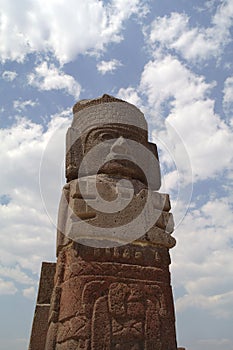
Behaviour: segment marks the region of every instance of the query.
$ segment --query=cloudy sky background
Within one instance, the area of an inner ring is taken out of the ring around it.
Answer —
[[[177,245],[172,251],[172,279],[176,308],[178,343],[190,350],[233,350],[233,263],[232,212],[233,150],[233,0],[158,1],[122,0],[99,1],[95,0],[52,0],[18,1],[0,0],[0,143],[0,218],[1,222],[0,241],[0,307],[1,311],[0,350],[22,350],[27,348],[34,310],[38,279],[41,261],[54,261],[56,232],[54,224],[61,188],[64,183],[63,170],[65,133],[72,120],[71,108],[78,99],[95,97],[108,93],[136,104],[144,113],[149,124],[150,140],[158,143],[162,170],[162,191],[170,193],[177,227],[175,234]]]

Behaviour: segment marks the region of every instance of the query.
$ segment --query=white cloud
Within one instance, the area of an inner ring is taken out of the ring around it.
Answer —
[[[185,31],[187,31],[187,27],[189,20],[188,16],[185,14],[175,13],[171,13],[171,15],[169,16],[159,17],[155,19],[151,26],[151,30],[149,39],[151,43],[158,41],[163,44],[167,44],[166,43],[170,44],[174,42],[175,39],[176,41],[181,34]]]
[[[29,84],[36,87],[40,90],[46,90],[44,91],[53,90],[65,90],[69,94],[73,96],[78,99],[80,94],[81,88],[79,83],[71,76],[66,74],[60,70],[53,64],[48,66],[47,62],[43,62],[35,68],[35,73],[28,74],[28,80]]]
[[[156,43],[166,48],[175,50],[181,54],[182,54],[185,59],[195,61],[205,60],[213,57],[217,58],[221,56],[224,47],[232,40],[230,30],[233,24],[233,5],[231,0],[223,2],[219,5],[215,14],[212,18],[212,26],[207,28],[198,26],[192,28],[189,24],[189,17],[184,13],[172,13],[168,16],[160,17],[156,18],[152,24],[150,29],[149,40],[150,44]]]
[[[22,284],[30,284],[28,285],[34,284],[34,282],[25,272],[21,271],[20,267],[17,265],[13,268],[9,268],[5,266],[1,266],[0,264],[0,276],[2,277],[6,277],[12,279],[16,282]]]
[[[132,104],[133,104],[139,108],[143,108],[142,103],[142,101],[137,91],[133,87],[130,87],[126,88],[122,88],[118,91],[117,96],[117,97],[126,101]]]
[[[16,78],[17,74],[15,71],[5,71],[2,73],[2,77],[5,81],[10,82],[11,82]]]
[[[233,302],[232,304],[233,291],[218,295],[209,296],[192,294],[185,296],[176,300],[176,308],[178,312],[182,312],[187,308],[193,307],[202,309],[207,310],[217,318],[229,318],[233,316],[232,310]]]
[[[191,102],[203,99],[207,96],[210,89],[215,84],[207,84],[204,79],[204,76],[198,76],[196,75],[182,64],[177,58],[169,55],[165,56],[160,56],[153,61],[149,61],[144,68],[141,78],[141,83],[140,87],[147,95],[149,99],[149,103],[157,106],[158,107],[168,100],[173,99],[177,105],[180,104],[187,104]]]
[[[207,13],[208,15],[208,12],[212,13],[214,12],[216,8],[216,2],[217,4],[218,0],[206,0],[203,4],[196,6],[193,7],[194,10],[200,13],[208,11]]]
[[[196,75],[186,67],[176,58],[169,55],[167,56],[160,56],[156,59],[147,63],[142,74],[139,89],[140,92],[147,96],[152,121],[156,119],[163,123],[162,118],[158,118],[165,107],[167,112],[166,123],[170,124],[173,130],[180,135],[181,143],[173,146],[172,153],[176,156],[175,158],[182,161],[182,153],[179,146],[183,144],[186,148],[190,159],[195,181],[213,177],[225,169],[229,169],[229,165],[232,164],[233,144],[233,135],[232,131],[214,111],[214,101],[209,97],[212,89],[216,83],[206,83],[204,77]],[[157,129],[151,133],[155,140],[160,139],[169,145],[169,138],[173,138],[168,128],[166,132]]]
[[[139,0],[128,0],[127,2],[120,0],[112,0],[105,5],[103,1],[91,0],[70,0],[68,6],[66,0],[60,0],[58,4],[56,0],[47,1],[43,0],[30,2],[23,0],[18,4],[12,5],[8,0],[2,0],[0,18],[1,25],[0,29],[1,33],[0,54],[1,60],[4,61],[8,59],[12,60],[23,61],[26,55],[33,52],[52,52],[61,63],[66,63],[74,60],[77,55],[81,53],[97,53],[105,48],[108,43],[121,41],[122,37],[121,32],[125,21],[133,14],[141,15],[146,13],[147,8],[144,2]]]
[[[118,60],[114,59],[110,61],[102,61],[98,62],[97,66],[97,70],[102,74],[104,75],[105,74],[108,72],[113,73],[118,67],[122,66],[122,63]]]
[[[167,173],[161,169],[162,174],[164,174],[162,177],[161,182],[162,182],[160,190],[163,193],[170,193],[175,190],[174,189],[178,188],[179,184],[179,173],[177,169],[174,170]]]
[[[15,109],[20,112],[21,111],[27,110],[25,109],[28,107],[33,107],[39,104],[38,103],[37,101],[28,100],[22,101],[22,99],[18,99],[20,100],[15,100],[13,101],[13,105],[14,109]]]
[[[28,288],[23,289],[23,296],[29,299],[34,300],[35,298],[36,292],[34,287],[33,286]]]
[[[17,120],[15,124],[8,128],[0,130],[1,147],[0,154],[0,166],[2,169],[0,176],[1,189],[0,194],[9,196],[10,200],[8,204],[0,205],[0,215],[1,227],[0,238],[1,242],[0,253],[0,262],[5,268],[0,269],[0,274],[6,278],[13,279],[18,282],[30,285],[33,283],[28,274],[27,269],[33,273],[39,273],[41,260],[54,260],[54,247],[56,236],[56,218],[60,195],[60,193],[64,180],[62,169],[64,158],[64,148],[65,132],[69,124],[69,118],[67,118],[67,113],[61,113],[61,116],[55,115],[47,126],[47,130],[44,132],[41,126],[23,118]],[[57,135],[56,144],[49,155],[50,159],[44,172],[40,170],[40,165],[42,154],[46,152],[46,147],[55,133]],[[51,223],[46,212],[46,207],[47,203],[52,202],[55,220]],[[41,190],[48,196],[45,208],[41,198]],[[42,177],[39,185],[39,175]],[[56,130],[61,126],[60,132]]]
[[[232,76],[230,77],[229,77],[225,80],[223,94],[223,104],[224,110],[226,114],[233,112],[233,76]]]
[[[224,103],[232,103],[233,101],[233,75],[232,77],[228,77],[225,82],[224,85]]]
[[[13,295],[17,292],[17,288],[15,286],[13,282],[5,281],[0,278],[0,295]]]
[[[173,285],[177,287],[181,286],[186,289],[184,295],[179,296],[176,302],[176,308],[178,312],[182,312],[186,309],[193,307],[206,310],[211,314],[218,318],[228,318],[233,316],[233,282],[231,277],[233,273],[232,260],[233,249],[232,244],[232,227],[233,223],[232,212],[232,204],[230,204],[228,198],[221,198],[217,199],[209,200],[198,209],[193,205],[190,209],[183,222],[175,232],[178,242],[177,246],[172,253],[173,257]]]

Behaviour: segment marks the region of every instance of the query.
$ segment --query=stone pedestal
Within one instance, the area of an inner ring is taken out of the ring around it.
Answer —
[[[94,349],[114,349],[126,350],[130,349],[161,350],[176,349],[174,309],[168,268],[170,261],[167,247],[154,247],[131,244],[115,248],[92,248],[73,243],[61,251],[58,258],[59,271],[57,271],[52,299],[55,305],[51,305],[50,313],[51,317],[47,340],[46,350],[59,349]]]

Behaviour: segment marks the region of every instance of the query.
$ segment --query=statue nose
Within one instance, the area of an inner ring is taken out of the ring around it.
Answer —
[[[121,136],[114,142],[114,143],[111,148],[111,151],[118,154],[128,154],[129,152],[127,143],[125,139]]]

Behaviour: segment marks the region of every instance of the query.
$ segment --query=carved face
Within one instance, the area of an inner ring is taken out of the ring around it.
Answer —
[[[116,175],[120,177],[134,178],[145,182],[145,177],[141,169],[137,165],[137,160],[132,154],[131,147],[132,149],[132,143],[130,144],[129,140],[133,140],[140,144],[147,145],[147,132],[136,127],[120,124],[112,124],[99,128],[93,129],[86,135],[84,143],[84,152],[85,154],[98,144],[102,144],[103,148],[102,149],[105,154],[106,151],[106,163],[100,168],[99,173],[103,173],[111,175]]]
[[[73,128],[69,128],[67,135],[67,142],[66,147],[67,151],[66,158],[66,176],[68,182],[74,179],[81,177],[99,174],[106,174],[112,177],[140,180],[140,182],[147,186],[148,173],[150,180],[150,187],[154,190],[158,190],[161,184],[160,179],[160,170],[159,166],[157,148],[155,144],[148,142],[148,135],[147,131],[132,125],[120,124],[106,124],[94,128],[86,132],[76,139],[77,130]]]

